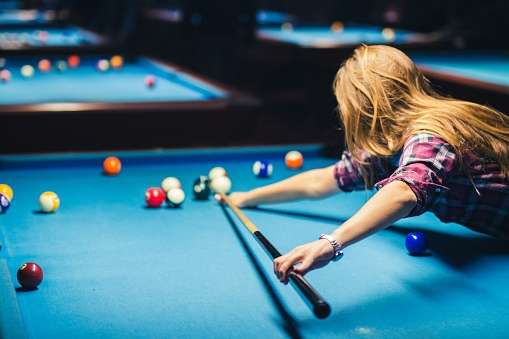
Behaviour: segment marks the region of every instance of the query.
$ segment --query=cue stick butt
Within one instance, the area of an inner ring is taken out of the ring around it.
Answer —
[[[289,279],[291,284],[298,293],[312,309],[315,316],[320,319],[325,319],[331,314],[331,307],[319,294],[302,275],[295,272],[289,272]],[[281,254],[272,244],[257,228],[238,207],[234,205],[228,197],[224,193],[219,193],[221,199],[225,202],[244,225],[253,235],[273,259],[281,256]]]

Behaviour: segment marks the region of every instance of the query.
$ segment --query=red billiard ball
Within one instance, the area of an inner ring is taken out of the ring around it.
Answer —
[[[154,87],[156,82],[156,78],[155,77],[151,75],[147,75],[144,80],[145,84],[148,88],[152,88]]]
[[[9,70],[5,69],[4,69],[0,71],[0,79],[2,82],[6,82],[10,80],[11,78],[11,72]]]
[[[146,190],[145,195],[145,199],[147,206],[152,208],[156,208],[161,206],[165,200],[166,195],[164,191],[160,188],[156,187],[151,187]]]
[[[79,66],[80,62],[80,57],[77,55],[70,55],[68,58],[68,66],[71,68],[75,68]]]
[[[24,289],[31,290],[37,288],[40,283],[42,282],[43,278],[43,270],[38,264],[34,263],[28,262],[19,267],[17,274],[17,279],[19,283]]]

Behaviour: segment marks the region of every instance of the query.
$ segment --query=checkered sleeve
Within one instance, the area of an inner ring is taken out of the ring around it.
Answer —
[[[414,216],[422,214],[429,209],[435,199],[443,192],[450,190],[446,185],[448,175],[455,169],[457,157],[452,147],[439,137],[428,134],[418,134],[409,138],[404,145],[399,162],[399,167],[387,178],[376,183],[375,187],[379,189],[391,182],[398,180],[405,182],[412,190],[416,196],[417,200],[417,204],[409,216]]]
[[[360,190],[364,190],[367,188],[373,188],[366,186],[362,173],[362,166],[375,166],[372,172],[376,174],[375,180],[386,177],[387,171],[381,159],[375,157],[369,156],[366,152],[362,154],[361,158],[362,164],[355,160],[350,152],[346,151],[342,155],[341,160],[336,163],[334,170],[334,175],[339,189],[344,192],[348,192]]]

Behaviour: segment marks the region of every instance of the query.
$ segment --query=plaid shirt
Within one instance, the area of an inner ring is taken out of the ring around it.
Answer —
[[[411,137],[407,140],[401,152],[390,159],[382,159],[366,155],[363,160],[370,166],[375,174],[375,188],[379,189],[391,182],[398,180],[403,181],[408,184],[416,196],[418,202],[408,217],[416,216],[428,211],[433,212],[441,221],[459,223],[476,231],[499,237],[509,238],[509,180],[505,179],[497,162],[481,158],[471,153],[465,157],[464,161],[466,169],[462,169],[452,147],[439,137],[428,134],[419,134]],[[367,188],[361,175],[361,165],[354,160],[349,152],[344,151],[340,161],[336,164],[334,173],[339,188],[343,191],[363,190]]]

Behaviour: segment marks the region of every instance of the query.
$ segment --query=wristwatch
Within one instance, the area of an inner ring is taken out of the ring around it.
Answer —
[[[319,238],[320,239],[324,239],[328,241],[333,248],[334,253],[332,258],[330,259],[333,261],[337,261],[342,258],[343,254],[343,252],[341,250],[342,246],[331,236],[327,234],[321,234]]]

